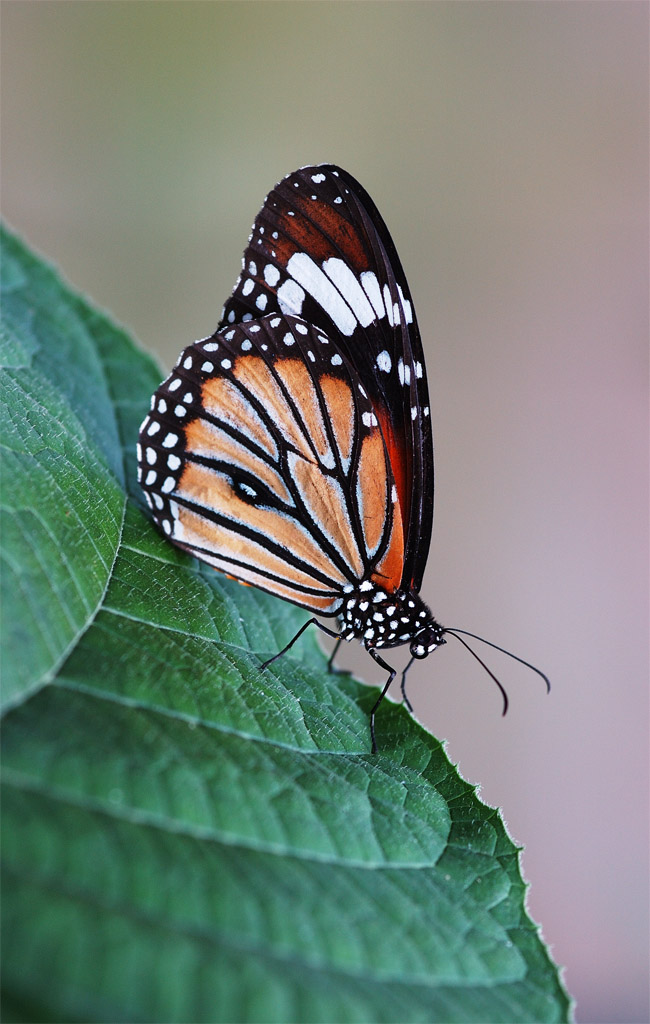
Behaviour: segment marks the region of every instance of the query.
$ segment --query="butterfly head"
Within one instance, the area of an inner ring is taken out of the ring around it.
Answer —
[[[424,659],[438,647],[446,643],[444,636],[445,630],[432,617],[426,623],[424,627],[417,633],[410,643],[410,652],[412,657],[418,659]]]

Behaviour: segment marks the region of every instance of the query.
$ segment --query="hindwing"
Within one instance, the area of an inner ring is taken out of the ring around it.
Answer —
[[[260,319],[236,323],[185,349],[169,377],[157,390],[140,435],[139,476],[158,527],[176,544],[227,574],[324,615],[339,614],[345,595],[369,578],[390,592],[399,588],[403,573],[404,553],[403,510],[381,424],[366,389],[344,351],[321,329],[294,316],[271,314]]]

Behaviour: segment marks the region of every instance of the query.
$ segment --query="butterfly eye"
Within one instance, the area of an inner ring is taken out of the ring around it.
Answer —
[[[446,631],[435,622],[431,622],[415,636],[410,645],[410,651],[412,658],[421,659],[425,658],[438,647],[446,643],[443,634]]]

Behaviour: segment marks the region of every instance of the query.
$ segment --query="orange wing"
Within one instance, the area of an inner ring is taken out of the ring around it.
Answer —
[[[378,415],[345,357],[323,332],[296,317],[275,315],[236,325],[185,349],[170,377],[158,388],[140,432],[139,476],[155,520],[170,540],[224,573],[324,615],[338,614],[346,592],[368,578],[390,591],[399,588],[404,564],[404,528],[398,493]]]

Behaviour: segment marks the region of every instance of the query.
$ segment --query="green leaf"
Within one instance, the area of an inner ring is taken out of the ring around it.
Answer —
[[[3,898],[5,1020],[115,1021],[562,1021],[570,1009],[556,969],[526,911],[517,853],[497,812],[485,806],[451,766],[441,746],[398,706],[385,701],[378,716],[379,756],[369,752],[368,713],[378,693],[347,676],[328,676],[324,655],[311,635],[263,673],[259,660],[280,648],[305,620],[304,612],[220,577],[172,548],[151,526],[134,481],[136,432],[161,373],[120,331],[68,288],[12,236],[3,236],[3,574],[4,604]]]

